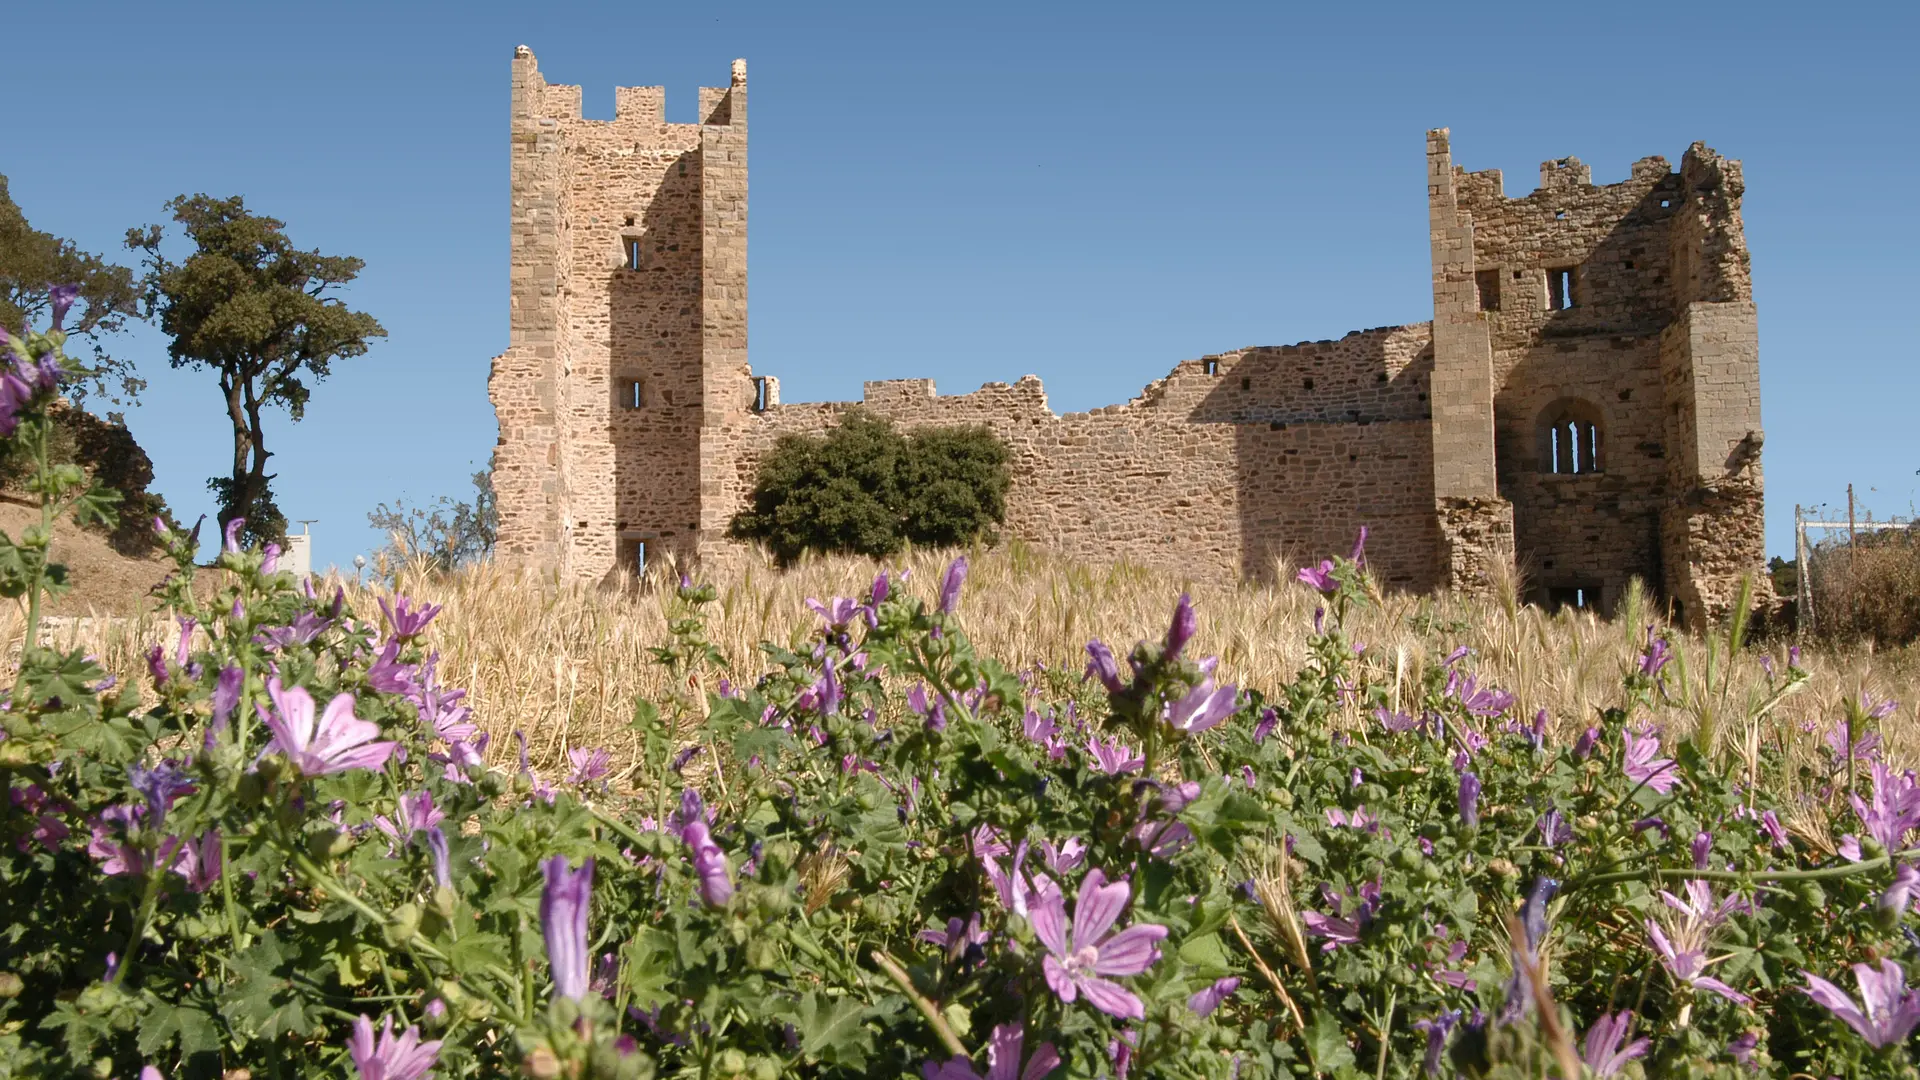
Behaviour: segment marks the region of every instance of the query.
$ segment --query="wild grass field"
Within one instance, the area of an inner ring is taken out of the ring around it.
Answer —
[[[1491,596],[1376,594],[1348,622],[1366,663],[1394,685],[1418,686],[1424,670],[1466,645],[1487,682],[1516,695],[1516,716],[1547,709],[1555,738],[1576,736],[1616,694],[1622,674],[1637,666],[1651,633],[1672,640],[1675,656],[1650,720],[1678,738],[1708,725],[1713,749],[1732,766],[1750,761],[1757,738],[1797,752],[1815,753],[1840,715],[1842,700],[1865,694],[1902,703],[1881,725],[1891,759],[1903,767],[1920,761],[1920,667],[1910,650],[1876,651],[1869,645],[1809,644],[1800,663],[1812,677],[1768,709],[1759,728],[1744,719],[1772,690],[1763,662],[1785,670],[1791,636],[1747,641],[1729,656],[1724,626],[1703,637],[1672,626],[1647,591],[1633,588],[1610,619],[1571,609],[1553,613],[1520,602],[1518,578],[1498,582]],[[637,736],[629,729],[637,699],[661,701],[675,691],[648,651],[666,641],[672,581],[658,576],[615,587],[561,582],[553,575],[480,565],[450,574],[382,562],[363,578],[315,578],[322,600],[340,588],[357,617],[378,624],[380,597],[395,594],[445,606],[434,627],[442,678],[469,691],[468,702],[501,762],[513,751],[512,732],[526,731],[536,764],[555,764],[573,747],[605,747],[617,764],[631,757]],[[1183,579],[1126,565],[1074,563],[1018,543],[973,553],[965,607],[967,632],[983,651],[1013,663],[1079,672],[1091,636],[1122,644],[1157,635],[1176,596],[1189,593],[1200,615],[1197,647],[1219,657],[1223,677],[1247,687],[1279,687],[1306,663],[1318,593],[1294,580],[1293,567],[1277,565],[1268,583],[1221,584]],[[720,597],[706,629],[727,667],[699,673],[701,691],[713,691],[719,678],[750,682],[766,668],[761,641],[800,645],[818,626],[806,600],[862,596],[881,566],[905,573],[907,589],[931,596],[953,551],[916,551],[884,564],[856,557],[815,558],[787,571],[756,561],[737,577],[715,581]],[[141,684],[146,649],[178,638],[172,623],[151,616],[139,619],[73,618],[56,624],[55,644],[83,644],[125,680]],[[9,649],[18,649],[19,618],[9,611],[0,628]]]

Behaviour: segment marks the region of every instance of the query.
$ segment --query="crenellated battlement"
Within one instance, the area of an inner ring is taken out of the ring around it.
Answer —
[[[603,128],[728,126],[734,122],[734,111],[730,108],[733,92],[746,90],[746,61],[733,60],[728,87],[699,87],[697,124],[668,124],[665,118],[666,92],[664,86],[614,87],[615,113],[612,120],[586,119],[583,115],[583,89],[581,85],[548,83],[539,71],[537,58],[529,47],[523,45],[515,48],[514,67],[515,112],[531,119],[545,119]]]

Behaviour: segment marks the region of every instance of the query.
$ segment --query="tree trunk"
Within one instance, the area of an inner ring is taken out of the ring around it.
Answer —
[[[233,519],[251,517],[256,502],[266,492],[268,479],[264,471],[269,454],[264,447],[264,433],[260,416],[261,407],[251,379],[239,372],[223,372],[221,380],[233,433],[234,448],[227,500],[219,510],[218,519],[223,531]]]

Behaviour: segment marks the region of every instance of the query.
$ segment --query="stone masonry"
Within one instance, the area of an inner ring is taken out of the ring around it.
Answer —
[[[1696,142],[1675,171],[1659,156],[1635,162],[1627,181],[1597,187],[1577,158],[1545,162],[1536,191],[1507,199],[1500,174],[1455,168],[1445,128],[1426,135],[1434,320],[1354,332],[1336,341],[1253,347],[1182,362],[1126,404],[1056,415],[1035,376],[944,397],[922,378],[867,383],[862,402],[781,404],[777,379],[752,373],[746,353],[747,92],[744,61],[735,61],[728,88],[700,90],[698,124],[666,124],[661,88],[618,88],[614,120],[583,120],[580,87],[547,84],[525,46],[512,60],[510,339],[489,380],[501,432],[494,474],[500,517],[497,558],[575,578],[604,579],[660,559],[728,564],[741,552],[723,533],[751,489],[759,460],[783,434],[821,432],[856,407],[912,425],[986,425],[1011,447],[1013,480],[1005,532],[1074,557],[1131,562],[1188,577],[1270,576],[1276,565],[1346,550],[1361,524],[1370,525],[1369,558],[1384,583],[1401,590],[1482,589],[1518,562],[1539,602],[1610,608],[1631,577],[1644,579],[1694,621],[1723,612],[1764,559],[1756,322],[1740,214],[1741,166]]]

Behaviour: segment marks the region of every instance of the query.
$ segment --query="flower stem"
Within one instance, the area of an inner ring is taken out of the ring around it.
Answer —
[[[1380,1043],[1376,1068],[1376,1080],[1385,1080],[1392,1027],[1392,1020],[1397,1002],[1397,987],[1389,987],[1385,1008],[1381,1018],[1380,1029]]]
[[[123,981],[141,941],[158,900],[160,876],[168,871],[159,865],[149,865],[147,873],[142,901],[135,918],[128,941],[113,975],[112,981],[116,986]],[[158,853],[150,851],[147,856],[151,864],[158,864]]]
[[[1769,871],[1753,872],[1658,868],[1602,873],[1575,879],[1566,886],[1565,893],[1587,886],[1615,883],[1652,877],[1658,879],[1680,880],[1693,879],[1739,883],[1824,880],[1848,877],[1884,867],[1893,861],[1920,855],[1920,848],[1910,848],[1899,852],[1844,865],[1807,870]]]
[[[963,1058],[970,1057],[966,1049],[932,1003],[914,988],[910,977],[904,969],[886,953],[876,949],[870,955],[875,963],[926,1018],[943,1045],[952,1055]]]

